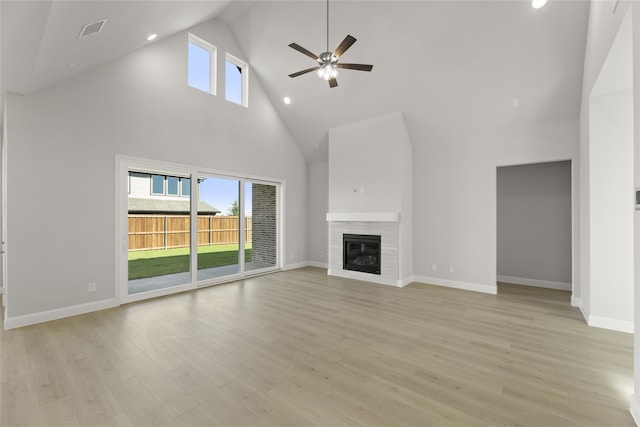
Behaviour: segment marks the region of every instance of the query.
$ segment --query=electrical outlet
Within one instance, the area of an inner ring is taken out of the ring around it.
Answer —
[[[454,272],[454,269],[452,265],[449,265],[449,272],[452,273]]]
[[[437,264],[433,263],[431,267],[432,271],[437,271]]]
[[[94,282],[88,284],[88,292],[95,292],[97,287],[97,284]]]
[[[324,258],[325,255],[324,252],[320,252],[320,257],[323,258]]]

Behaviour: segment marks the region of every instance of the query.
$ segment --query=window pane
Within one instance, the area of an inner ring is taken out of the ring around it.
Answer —
[[[128,195],[128,296],[191,283],[191,264],[190,197],[179,198],[156,197],[153,201],[149,200],[148,187],[146,187],[146,198],[143,192],[144,184],[148,185],[151,177],[151,192],[163,193],[165,179],[174,181],[177,189],[178,177],[169,176],[170,170],[162,175],[151,175],[147,172],[132,170],[130,174],[133,186],[132,194]]]
[[[189,41],[188,48],[188,85],[211,94],[211,52]]]
[[[229,61],[225,61],[225,99],[234,103],[242,105],[242,68]]]
[[[190,178],[181,178],[181,186],[182,186],[181,190],[181,194],[184,196],[190,196]]]
[[[164,176],[158,175],[152,175],[152,194],[164,194]]]
[[[167,194],[170,195],[178,195],[178,188],[179,178],[175,177],[167,177]]]
[[[198,267],[197,278],[200,281],[236,274],[240,272],[239,257],[239,219],[238,215],[239,191],[239,180],[210,176],[203,176],[199,178],[198,207],[198,242],[197,263]]]

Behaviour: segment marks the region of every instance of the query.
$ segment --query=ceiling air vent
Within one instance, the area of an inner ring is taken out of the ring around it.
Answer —
[[[78,38],[82,38],[90,35],[98,33],[102,30],[104,25],[107,19],[103,19],[101,20],[86,24],[82,27],[80,32],[78,36]]]

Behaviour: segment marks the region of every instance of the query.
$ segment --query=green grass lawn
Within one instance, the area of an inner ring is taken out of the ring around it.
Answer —
[[[131,280],[184,272],[188,272],[190,263],[189,248],[179,248],[175,249],[142,251],[133,251],[128,253],[128,279]],[[198,248],[198,255],[197,259],[198,269],[204,269],[236,264],[238,263],[238,245],[219,245],[215,246],[203,246]],[[245,244],[245,262],[251,261],[251,243]]]

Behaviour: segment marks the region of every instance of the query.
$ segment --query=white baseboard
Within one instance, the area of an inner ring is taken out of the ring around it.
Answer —
[[[414,276],[410,276],[403,279],[399,279],[397,282],[397,287],[404,287],[411,283],[415,281],[415,280]]]
[[[303,262],[301,262],[292,264],[288,264],[283,267],[283,269],[284,271],[296,269],[305,267],[309,265],[309,262],[307,261]]]
[[[638,400],[639,396],[635,394],[633,394],[630,399],[630,412],[636,424],[636,425],[640,426],[640,403]]]
[[[630,333],[634,333],[634,321],[628,321],[599,316],[589,315],[587,319],[587,324],[592,327],[596,327],[606,329],[622,332]]]
[[[572,291],[572,284],[565,282],[559,282],[542,280],[525,278],[509,276],[497,275],[497,281],[506,283],[526,286],[539,287],[543,288],[561,290]]]
[[[306,264],[311,267],[315,267],[319,268],[328,269],[328,263],[324,263],[312,261],[308,261]]]
[[[429,277],[425,276],[415,276],[414,281],[421,283],[430,284],[440,286],[453,288],[472,291],[485,293],[492,294],[497,294],[497,285],[489,285],[467,282],[450,280],[446,279]]]
[[[57,309],[25,315],[6,318],[4,322],[4,329],[6,330],[64,318],[87,313],[119,306],[119,304],[115,298],[104,300]]]
[[[571,298],[571,306],[576,307],[581,307],[581,299],[573,296]]]
[[[587,325],[589,324],[588,320],[590,316],[590,314],[588,310],[588,307],[586,307],[582,304],[582,300],[580,300],[578,307],[580,310],[584,320]]]

